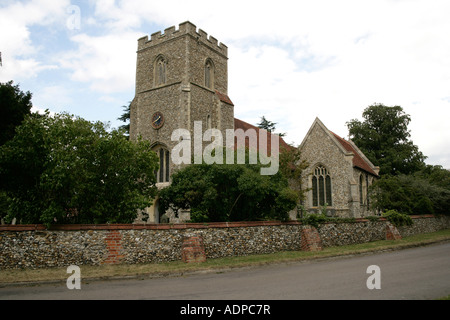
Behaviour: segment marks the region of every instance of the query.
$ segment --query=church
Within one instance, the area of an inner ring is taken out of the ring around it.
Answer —
[[[326,128],[319,118],[316,118],[299,147],[301,156],[308,163],[302,183],[303,190],[308,190],[305,207],[308,212],[317,212],[325,209],[328,216],[347,217],[353,217],[357,218],[375,215],[370,209],[369,187],[379,176],[379,167],[375,167],[351,140],[345,140]]]
[[[189,132],[188,139],[194,135],[194,125],[200,123],[203,130],[214,128],[220,131],[225,138],[227,129],[246,131],[252,129],[259,131],[257,127],[234,117],[234,105],[228,94],[228,47],[189,22],[180,23],[177,30],[174,26],[152,34],[138,39],[135,96],[130,105],[130,139],[135,140],[141,138],[152,142],[152,147],[159,157],[159,169],[156,175],[158,188],[169,186],[172,173],[182,167],[171,162],[171,151],[180,142],[172,139],[172,135],[175,130],[182,128]],[[370,215],[367,209],[369,204],[367,194],[368,187],[378,175],[378,170],[351,141],[347,141],[335,135],[316,119],[300,147],[302,153],[310,165],[302,185],[310,190],[304,207],[309,212],[326,209],[328,215],[355,217]],[[181,212],[176,220],[173,213],[158,212],[158,199],[155,199],[153,206],[147,209],[148,223],[179,222],[189,220],[189,212]],[[287,147],[287,143],[280,138],[278,145]]]

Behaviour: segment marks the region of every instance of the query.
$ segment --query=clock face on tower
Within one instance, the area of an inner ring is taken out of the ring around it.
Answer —
[[[161,112],[155,112],[152,116],[151,120],[151,124],[154,129],[158,129],[162,127],[164,123],[164,118]]]

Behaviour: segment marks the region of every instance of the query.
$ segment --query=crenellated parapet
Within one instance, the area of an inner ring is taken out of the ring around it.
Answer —
[[[148,36],[141,37],[138,41],[138,51],[151,47],[156,46],[162,43],[182,36],[188,34],[195,38],[197,41],[226,56],[228,51],[228,47],[222,43],[219,43],[218,40],[201,29],[197,29],[195,25],[188,21],[182,23],[180,23],[178,30],[173,26],[165,29],[163,33],[160,31],[151,34],[150,41]]]

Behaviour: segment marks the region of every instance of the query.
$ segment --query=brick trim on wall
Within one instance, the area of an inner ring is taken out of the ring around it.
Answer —
[[[311,227],[305,226],[306,227],[302,227],[301,234],[301,250],[304,251],[318,251],[322,250],[322,244],[320,236],[318,231],[315,227]]]
[[[399,231],[395,226],[388,222],[386,224],[386,240],[398,240],[402,239],[402,237]]]
[[[51,230],[58,231],[91,230],[149,230],[192,229],[219,228],[227,228],[261,226],[299,225],[303,223],[296,221],[289,221],[285,222],[277,221],[243,221],[241,222],[222,222],[200,223],[159,224],[84,224],[62,225],[53,225],[48,228],[44,225],[40,224],[32,224],[12,225],[8,224],[0,225],[0,231],[28,231]],[[432,215],[411,215],[411,219],[436,218]],[[370,220],[361,218],[356,218],[354,222],[366,222]],[[384,218],[380,218],[379,221],[388,221]],[[328,223],[335,223],[333,222],[325,222]]]
[[[102,264],[117,264],[121,262],[121,261],[124,256],[121,251],[122,249],[122,236],[120,232],[116,230],[112,230],[105,236],[104,241],[106,245],[107,253],[106,257],[104,261],[102,261]]]
[[[198,262],[205,262],[206,260],[205,248],[204,246],[202,237],[198,236],[190,236],[183,239],[182,250],[182,261],[187,263]]]
[[[13,225],[0,225],[0,231],[37,231],[41,230],[64,231],[87,230],[170,230],[193,229],[224,228],[269,226],[292,225],[301,225],[301,223],[297,221],[279,222],[281,221],[245,221],[243,222],[223,222],[201,223],[190,223],[168,224],[84,224],[62,225],[53,225],[47,229],[43,224]]]

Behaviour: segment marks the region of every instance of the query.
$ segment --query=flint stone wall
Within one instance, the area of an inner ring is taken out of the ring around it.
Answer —
[[[202,238],[207,259],[233,256],[302,250],[301,236],[303,225],[298,222],[244,222],[228,223],[156,225],[75,225],[55,226],[48,230],[43,225],[0,225],[0,270],[7,269],[65,267],[72,265],[98,265],[110,263],[135,264],[140,263],[156,263],[181,260],[183,240],[189,237],[198,236]],[[382,219],[375,222],[364,219],[359,219],[351,223],[325,223],[318,228],[323,247],[346,245],[386,239],[386,220]],[[413,226],[399,228],[401,235],[405,236],[450,228],[450,217],[427,217],[415,217]]]

